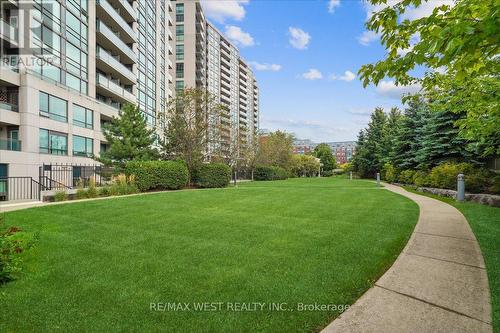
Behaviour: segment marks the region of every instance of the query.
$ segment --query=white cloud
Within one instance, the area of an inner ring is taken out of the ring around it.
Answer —
[[[348,70],[343,73],[345,74],[341,76],[340,75],[339,80],[341,80],[349,82],[355,79],[356,77],[356,75],[352,72]]]
[[[299,28],[291,27],[289,27],[289,31],[290,37],[289,41],[292,46],[297,49],[301,50],[306,49],[310,41],[311,37],[308,33]]]
[[[261,119],[261,123],[262,127],[272,130],[284,130],[290,133],[294,133],[296,137],[309,139],[315,142],[322,142],[348,140],[355,138],[360,128],[364,127],[367,122],[364,123],[363,126],[353,126],[350,124],[339,124],[325,120],[313,120],[291,119],[282,118],[280,119],[274,118],[274,119],[263,116]]]
[[[260,71],[277,71],[281,70],[282,66],[277,64],[261,63],[260,63],[254,61],[249,63],[255,70]]]
[[[303,74],[302,73],[302,78],[309,80],[315,80],[322,79],[323,77],[322,73],[319,70],[315,69],[310,69],[310,70]]]
[[[220,23],[224,23],[225,19],[231,19],[239,21],[245,17],[246,12],[244,6],[249,3],[249,0],[202,0],[201,3],[205,14],[210,18]]]
[[[249,33],[242,31],[240,27],[234,26],[226,26],[225,35],[234,43],[239,46],[244,47],[252,46],[255,44],[253,38]]]
[[[417,93],[421,88],[421,84],[413,84],[405,86],[397,86],[394,81],[386,81],[382,80],[376,88],[376,91],[379,95],[387,97],[396,99],[400,99],[403,95]]]
[[[355,79],[356,77],[356,75],[352,72],[350,70],[346,70],[343,75],[339,76],[338,76],[335,74],[330,74],[328,78],[330,80],[340,80],[344,81],[349,82]]]
[[[328,5],[328,12],[330,13],[334,13],[336,7],[340,6],[340,0],[329,0]]]
[[[358,39],[359,43],[365,46],[367,46],[372,42],[378,39],[379,39],[380,35],[373,31],[367,30],[368,31],[364,31],[362,35],[358,37]]]

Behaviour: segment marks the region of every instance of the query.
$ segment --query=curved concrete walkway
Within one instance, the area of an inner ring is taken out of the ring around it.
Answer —
[[[440,201],[408,192],[397,186],[384,184],[386,189],[409,198],[416,202],[420,208],[419,220],[408,243],[391,268],[357,302],[322,331],[326,333],[339,332],[413,332],[492,332],[490,295],[484,261],[477,241],[464,216],[455,208]]]

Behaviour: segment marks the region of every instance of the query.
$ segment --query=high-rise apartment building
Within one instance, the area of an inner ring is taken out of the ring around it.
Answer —
[[[212,24],[206,20],[200,3],[196,0],[172,0],[172,6],[175,11],[175,27],[174,31],[175,51],[171,58],[174,65],[171,75],[175,77],[171,89],[176,91],[187,87],[194,88],[207,89],[226,110],[222,115],[220,135],[220,143],[223,155],[236,157],[239,150],[252,143],[258,131],[259,121],[259,94],[256,79],[251,69],[241,57],[238,48],[232,43]]]
[[[173,37],[171,31],[173,23],[170,13],[174,11],[170,0],[31,0],[10,0],[1,2],[0,15],[0,43],[1,47],[0,86],[0,176],[28,176],[37,179],[40,165],[66,164],[71,165],[96,164],[90,156],[97,155],[107,147],[100,127],[118,114],[118,110],[125,102],[138,104],[149,124],[154,125],[156,121],[156,113],[164,109],[168,98],[172,96],[171,87],[173,81],[170,73]]]

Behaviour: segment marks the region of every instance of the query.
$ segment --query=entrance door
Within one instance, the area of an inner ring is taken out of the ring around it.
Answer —
[[[6,201],[8,198],[8,164],[0,164],[0,201]]]

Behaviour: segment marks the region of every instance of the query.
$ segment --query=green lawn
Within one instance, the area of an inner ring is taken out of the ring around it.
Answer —
[[[387,270],[405,245],[417,221],[419,207],[408,199],[377,187],[370,181],[323,178],[240,184],[237,188],[182,191],[51,206],[7,213],[6,224],[20,226],[27,231],[40,233],[37,246],[24,254],[24,274],[17,280],[0,287],[0,332],[106,331],[117,332],[305,332],[318,331],[339,314],[335,311],[297,311],[297,303],[351,304]],[[287,303],[283,311],[228,311],[226,302]],[[174,302],[191,303],[191,311],[150,311],[151,302]],[[193,311],[192,302],[223,302],[222,310],[209,312]]]
[[[470,202],[465,202],[461,203],[452,199],[415,191],[407,187],[407,190],[434,198],[448,203],[454,206],[461,211],[468,221],[478,241],[486,264],[489,283],[492,301],[493,319],[493,323],[494,331],[500,333],[500,208],[493,207]]]

